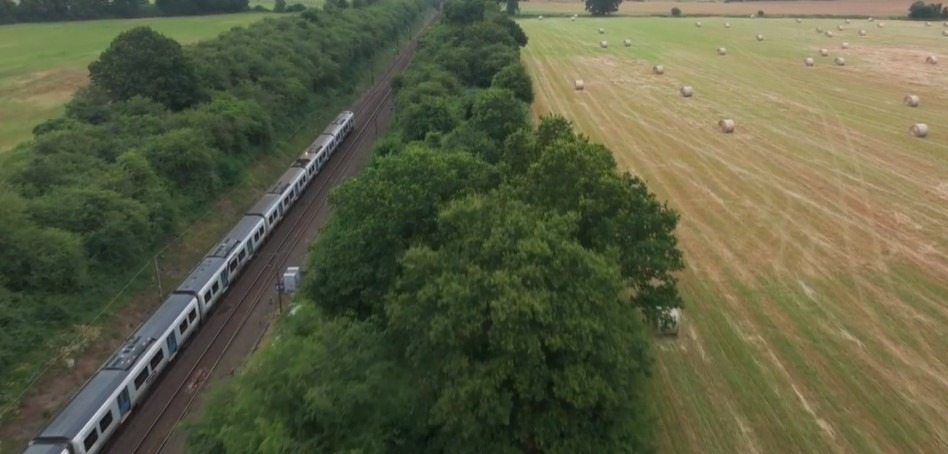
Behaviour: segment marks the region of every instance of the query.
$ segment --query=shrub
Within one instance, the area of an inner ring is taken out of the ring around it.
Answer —
[[[673,7],[672,9],[671,7],[671,15],[674,17],[679,17],[682,15],[682,11],[681,9],[677,7]]]

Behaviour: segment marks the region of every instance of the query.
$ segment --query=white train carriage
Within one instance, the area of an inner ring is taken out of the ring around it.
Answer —
[[[273,194],[278,194],[280,197],[280,203],[284,211],[287,211],[293,203],[297,200],[305,186],[306,176],[306,171],[297,167],[292,167],[287,170],[276,184],[271,187],[268,193]]]
[[[263,236],[256,242],[260,245],[270,234],[277,224],[281,221],[285,214],[285,210],[281,202],[282,198],[280,194],[273,194],[267,193],[249,210],[245,214],[249,216],[261,216],[265,221],[265,227]]]
[[[326,128],[323,132],[323,135],[330,135],[334,138],[329,142],[330,150],[330,155],[336,151],[339,145],[352,130],[354,123],[354,114],[350,111],[344,111],[337,116]]]
[[[331,153],[330,145],[334,137],[326,134],[321,134],[297,160],[293,166],[296,167],[305,168],[310,180],[319,172],[328,160]]]
[[[171,295],[149,318],[71,399],[67,405],[43,430],[30,444],[24,454],[68,453],[79,454],[92,454],[100,452],[108,439],[131,412],[144,398],[154,380],[175,357],[180,348],[193,334],[198,324],[198,302],[194,297]]]

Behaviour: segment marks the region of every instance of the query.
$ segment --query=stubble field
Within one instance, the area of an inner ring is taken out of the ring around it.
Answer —
[[[64,105],[76,90],[88,83],[88,67],[119,33],[138,26],[149,26],[183,44],[213,37],[236,26],[243,26],[268,16],[268,13],[246,13],[212,16],[110,20],[38,24],[21,24],[0,26],[0,153],[32,137],[32,129],[37,125],[60,114]]]
[[[686,304],[680,336],[656,342],[661,452],[729,453],[847,452],[860,453],[948,453],[948,109],[948,37],[941,37],[942,25],[887,21],[884,29],[861,19],[836,31],[842,20],[742,19],[703,18],[699,29],[692,19],[633,18],[520,20],[530,40],[522,55],[536,86],[535,114],[561,113],[593,140],[611,147],[620,166],[646,179],[651,189],[683,215],[677,232],[687,265],[680,285]],[[931,129],[928,138],[915,138],[907,131],[913,123],[927,123]],[[716,126],[721,118],[734,118],[737,131],[725,135]],[[918,109],[903,105],[903,96],[912,93],[922,98]],[[693,98],[680,97],[679,86],[694,86]],[[835,30],[833,39],[815,32],[815,27]],[[584,79],[585,91],[574,91],[574,79]],[[665,75],[652,74],[654,64],[665,65]],[[925,64],[926,55],[936,55],[939,65]],[[846,66],[832,65],[837,55],[846,58]],[[817,59],[814,68],[802,64],[807,56]],[[717,56],[716,48],[727,47],[727,56]],[[831,55],[821,58],[817,50],[826,47]]]
[[[645,1],[624,1],[619,8],[618,15],[669,15],[672,7],[678,7],[686,15],[696,14],[705,15],[745,15],[754,14],[761,10],[767,15],[784,15],[788,14],[811,15],[843,15],[883,17],[888,16],[905,16],[912,1],[884,0],[789,0],[743,1],[726,3],[722,0],[714,1],[663,1],[647,0]],[[543,14],[584,13],[584,2],[575,0],[532,0],[520,3],[521,13],[526,14]]]

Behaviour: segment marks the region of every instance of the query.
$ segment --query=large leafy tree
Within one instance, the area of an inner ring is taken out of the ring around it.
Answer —
[[[126,100],[138,95],[150,98],[174,110],[180,110],[199,102],[202,98],[200,83],[193,65],[185,56],[179,43],[156,32],[149,27],[137,27],[120,34],[89,68],[93,86],[103,89],[115,101]]]
[[[585,10],[590,12],[593,16],[599,16],[608,15],[619,10],[619,6],[623,0],[585,0]],[[642,1],[644,0],[637,0]]]
[[[542,118],[535,140],[527,143],[522,153],[536,157],[515,184],[522,197],[532,204],[561,213],[575,213],[580,216],[577,238],[585,246],[603,252],[616,249],[623,277],[634,293],[634,301],[651,320],[656,320],[663,308],[681,306],[675,273],[685,267],[674,233],[680,216],[650,193],[642,180],[627,173],[620,173],[609,150],[600,145],[590,143],[587,138],[574,134],[569,121],[557,115]]]
[[[419,146],[382,158],[358,177],[340,186],[331,196],[334,219],[323,231],[310,256],[306,293],[330,315],[349,313],[363,319],[381,314],[380,302],[397,274],[397,261],[411,243],[427,236],[435,229],[437,212],[442,203],[459,195],[477,190],[490,184],[491,172],[488,166],[466,153],[441,153]]]
[[[474,453],[639,452],[648,445],[647,437],[636,429],[647,415],[642,399],[650,362],[643,326],[620,299],[622,280],[615,257],[588,250],[575,240],[578,218],[573,215],[552,215],[501,194],[464,198],[443,209],[439,221],[439,232],[432,244],[411,248],[401,262],[403,270],[385,306],[389,315],[392,343],[403,347],[409,366],[420,378],[416,386],[434,397],[426,416],[433,430],[427,441],[429,452]]]

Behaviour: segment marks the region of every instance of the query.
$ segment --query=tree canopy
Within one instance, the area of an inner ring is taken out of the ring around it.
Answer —
[[[596,16],[608,15],[614,12],[618,11],[619,7],[623,0],[584,0],[585,4],[585,10]],[[644,0],[636,0],[640,2]]]
[[[658,308],[680,306],[674,274],[684,266],[674,235],[679,216],[651,194],[643,181],[618,169],[608,149],[574,132],[571,123],[561,116],[544,116],[533,128],[521,89],[531,84],[519,61],[518,26],[499,11],[485,10],[481,19],[447,21],[427,31],[409,68],[397,78],[395,129],[380,143],[369,168],[341,185],[329,199],[334,213],[307,257],[305,284],[274,338],[231,383],[214,390],[205,415],[191,426],[191,452],[228,452],[232,450],[388,453],[596,453],[651,452],[653,415],[648,383],[652,367],[648,336]],[[476,69],[450,58],[451,51],[476,55],[502,46],[505,63]],[[444,7],[467,12],[475,0],[451,0]],[[434,112],[451,115],[451,122],[436,122]]]
[[[201,101],[200,85],[193,65],[188,60],[177,42],[156,32],[149,27],[136,27],[118,35],[96,61],[89,65],[91,85],[106,92],[113,101],[125,101],[137,95],[152,99],[173,110],[180,110]]]

